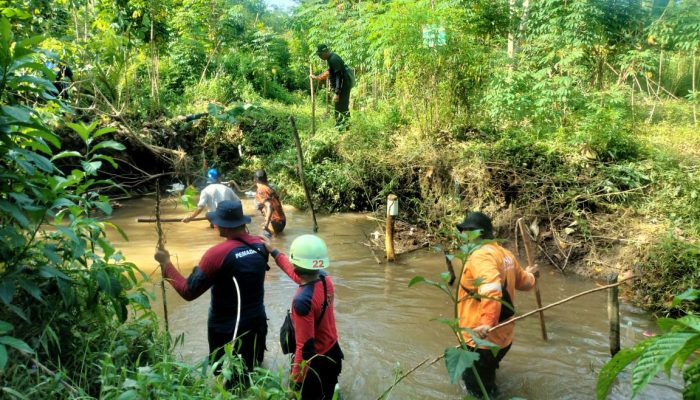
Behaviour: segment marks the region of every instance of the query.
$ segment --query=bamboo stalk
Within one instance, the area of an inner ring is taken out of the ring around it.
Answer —
[[[164,241],[164,237],[161,223],[160,212],[160,182],[159,178],[156,182],[156,204],[155,208],[156,222],[156,229],[158,237],[158,241],[157,246],[158,250],[165,250]],[[163,306],[166,333],[170,334],[169,333],[169,325],[167,303],[166,299],[165,280],[165,274],[164,267],[161,263],[160,267],[161,271],[161,278],[162,278],[160,283]]]
[[[294,117],[290,115],[289,120],[293,129],[293,135],[295,142],[297,150],[298,162],[299,174],[305,194],[305,196],[311,210],[312,217],[313,223],[313,231],[316,232],[318,231],[318,226],[313,205],[311,196],[308,188],[305,181],[303,163],[303,155],[300,141]]]
[[[517,222],[522,237],[523,245],[525,249],[527,259],[529,266],[534,265],[534,261],[530,243],[529,236],[526,231],[526,227],[524,225],[523,218],[519,218]],[[542,336],[543,340],[548,341],[544,317],[544,313],[540,310],[540,324]],[[541,296],[538,284],[538,280],[535,276],[535,294],[538,307],[539,308],[543,307],[542,306]]]

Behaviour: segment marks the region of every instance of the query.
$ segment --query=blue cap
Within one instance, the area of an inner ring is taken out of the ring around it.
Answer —
[[[212,168],[207,171],[207,183],[213,183],[218,181],[219,175],[218,170],[214,168]]]

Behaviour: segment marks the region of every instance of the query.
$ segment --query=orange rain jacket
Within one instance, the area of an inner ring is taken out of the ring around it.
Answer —
[[[495,242],[482,246],[470,255],[462,273],[458,290],[459,301],[457,307],[460,327],[473,328],[482,325],[496,326],[498,322],[502,306],[500,302],[492,299],[499,299],[503,298],[502,287],[506,288],[513,302],[515,289],[522,290],[529,290],[533,288],[535,283],[535,277],[521,268],[520,264],[512,253]],[[503,348],[511,344],[514,336],[514,324],[510,324],[489,333],[487,340]],[[462,335],[470,346],[476,347],[469,333],[463,331]],[[472,297],[470,293],[488,297],[479,299]]]

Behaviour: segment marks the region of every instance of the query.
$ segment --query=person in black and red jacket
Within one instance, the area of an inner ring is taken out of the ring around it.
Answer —
[[[264,281],[266,272],[269,268],[267,264],[268,253],[260,237],[248,234],[245,226],[251,222],[251,217],[244,215],[240,200],[228,200],[220,202],[216,210],[207,213],[207,218],[219,230],[220,236],[227,239],[208,250],[188,278],[183,277],[171,262],[167,249],[158,250],[154,258],[163,266],[165,277],[184,299],[190,301],[197,298],[211,288],[211,299],[208,321],[208,338],[211,362],[215,362],[223,356],[223,346],[235,339],[234,352],[242,356],[248,372],[263,361],[268,324],[264,303]],[[238,317],[238,290],[240,290],[240,317]],[[234,339],[234,332],[238,323],[237,335]],[[233,280],[238,282],[237,288]]]
[[[301,400],[320,400],[333,398],[342,368],[343,353],[339,344],[335,318],[334,303],[335,290],[330,276],[323,270],[329,266],[328,251],[324,241],[317,236],[308,234],[297,237],[290,246],[289,256],[272,248],[269,239],[265,239],[265,246],[273,256],[278,266],[295,282],[299,285],[292,301],[291,316],[295,331],[295,349],[291,373],[292,386],[301,392]]]

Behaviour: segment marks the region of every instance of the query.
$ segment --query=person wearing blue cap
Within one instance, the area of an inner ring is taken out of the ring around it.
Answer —
[[[244,215],[241,200],[223,200],[215,210],[207,213],[207,219],[218,229],[219,233],[226,240],[208,249],[188,278],[184,277],[171,262],[170,255],[166,249],[158,250],[154,256],[163,269],[165,278],[186,301],[194,300],[211,288],[211,299],[208,320],[208,338],[211,363],[217,362],[223,355],[225,345],[234,341],[233,352],[241,356],[248,372],[263,361],[268,324],[264,303],[264,283],[269,255],[261,237],[248,234],[246,225],[252,221],[250,216]],[[237,376],[232,379],[237,382]]]
[[[182,220],[182,222],[187,223],[191,221],[196,217],[207,207],[209,212],[216,210],[219,203],[226,200],[240,200],[239,198],[231,188],[219,182],[219,174],[217,169],[212,168],[207,171],[207,185],[200,193],[199,201],[195,210]]]

